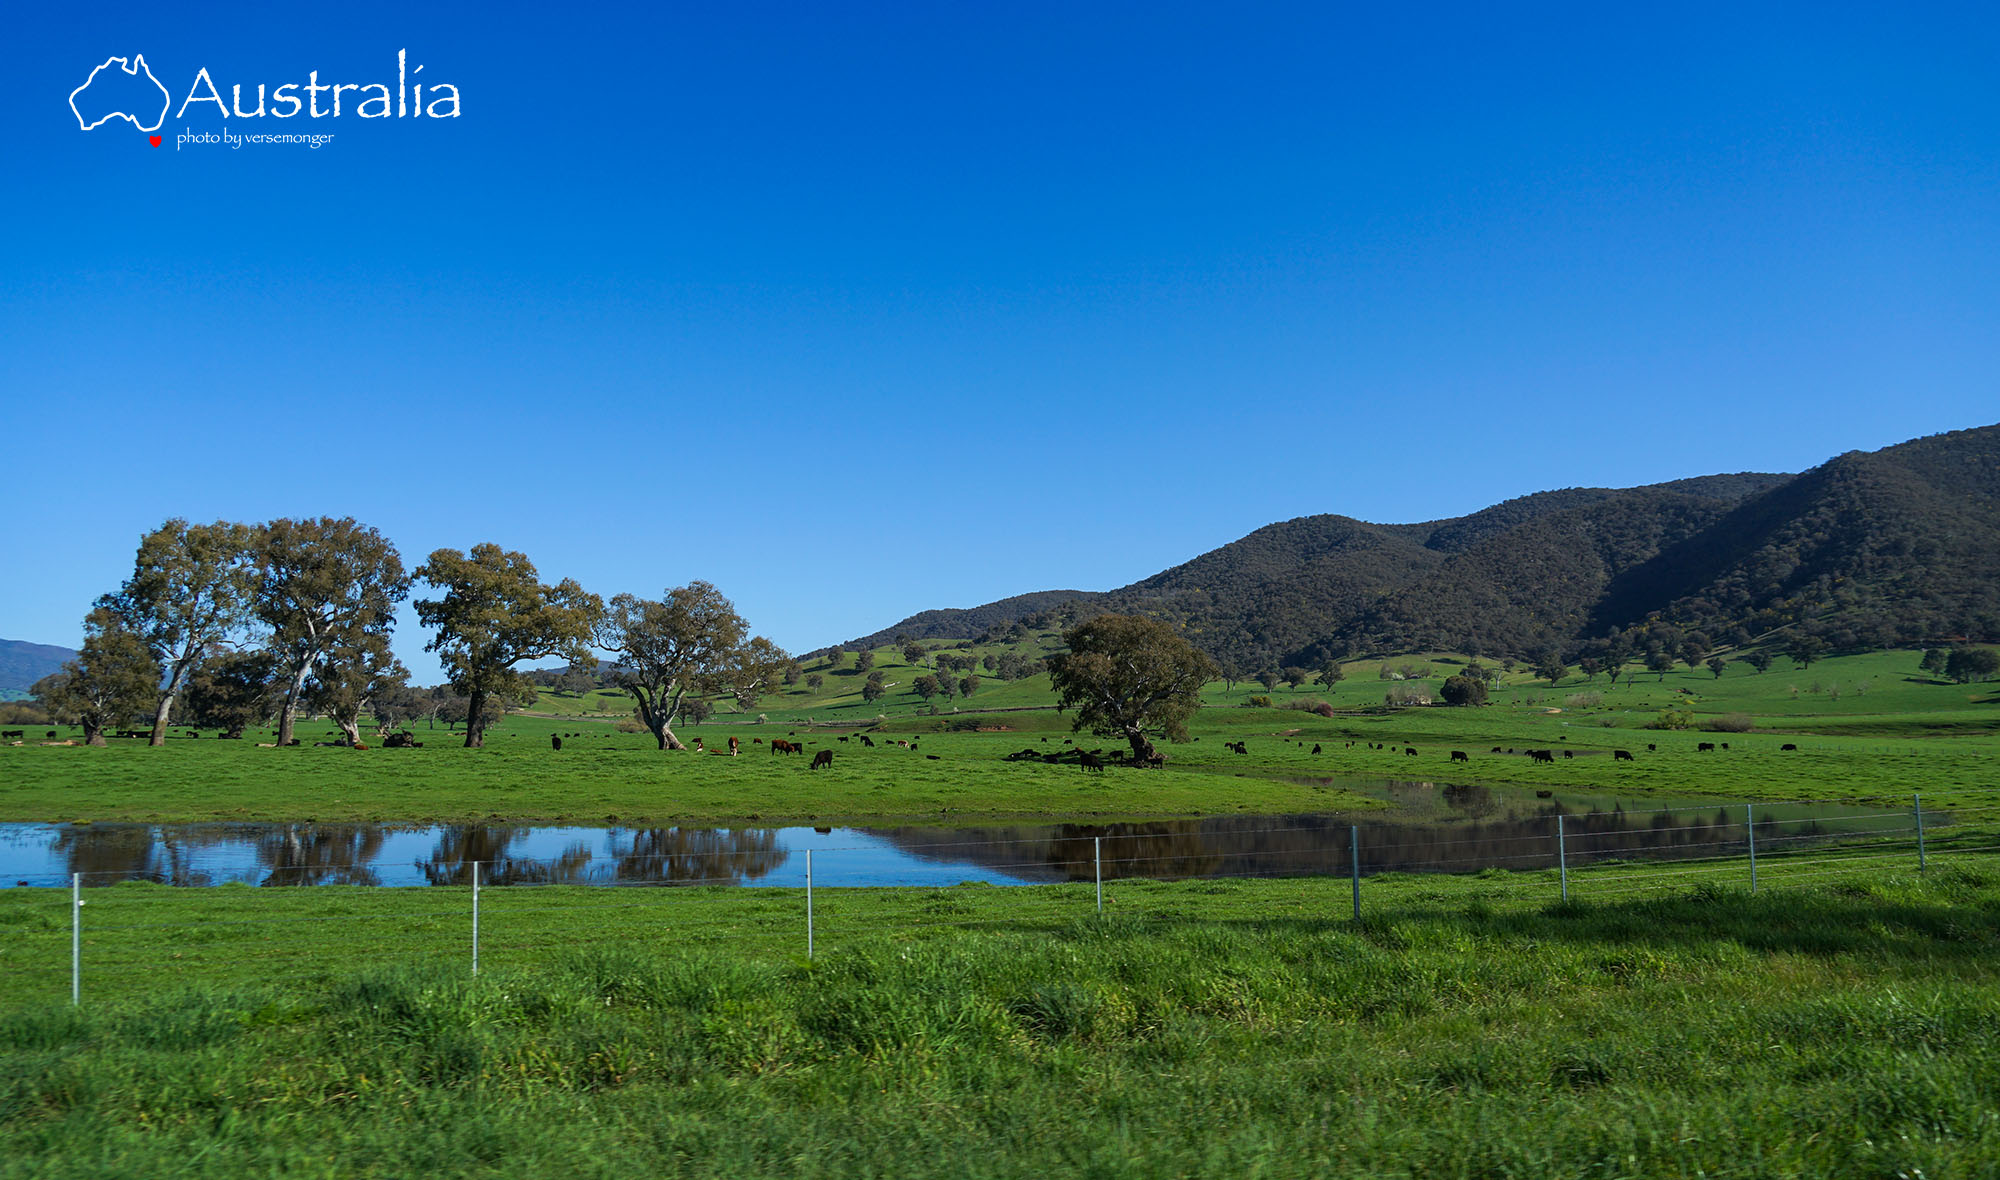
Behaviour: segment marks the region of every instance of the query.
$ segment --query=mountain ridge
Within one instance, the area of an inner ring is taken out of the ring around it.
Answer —
[[[1572,655],[1632,630],[1701,631],[1724,644],[1779,630],[1812,630],[1837,647],[1883,646],[1938,636],[2000,639],[2000,424],[1925,436],[1870,452],[1848,451],[1799,474],[1748,472],[1694,476],[1630,488],[1562,488],[1516,497],[1460,517],[1384,525],[1328,512],[1275,522],[1139,581],[1107,591],[1040,591],[959,610],[921,612],[845,646],[875,646],[899,635],[913,639],[968,638],[1031,621],[1044,628],[1098,610],[1151,614],[1173,621],[1210,654],[1243,667],[1313,662],[1336,656],[1445,648],[1526,658],[1554,651]]]

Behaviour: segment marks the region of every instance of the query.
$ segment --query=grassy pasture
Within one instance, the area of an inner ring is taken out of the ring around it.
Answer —
[[[1353,675],[1333,691],[1278,689],[1272,699],[1326,698],[1345,711],[1330,718],[1291,709],[1239,707],[1253,692],[1218,687],[1166,770],[1083,773],[1075,767],[1001,761],[1012,750],[1063,748],[1069,720],[1047,708],[1016,712],[901,713],[874,726],[875,750],[836,740],[853,727],[821,728],[773,710],[768,724],[728,715],[680,731],[717,745],[734,733],[746,749],[741,758],[659,753],[648,734],[620,734],[607,722],[515,715],[490,735],[486,750],[464,751],[458,734],[419,728],[424,750],[259,749],[251,742],[176,739],[162,750],[119,739],[105,749],[0,746],[0,820],[541,820],[663,823],[933,820],[956,822],[1055,816],[1139,817],[1339,810],[1368,805],[1331,783],[1295,780],[1354,778],[1483,783],[1563,790],[1778,800],[1817,799],[1899,801],[1919,792],[1938,809],[2000,801],[2000,688],[1938,684],[1914,677],[1915,653],[1889,652],[1820,661],[1796,698],[1790,691],[1803,676],[1732,666],[1719,681],[1706,671],[1647,675],[1617,688],[1505,678],[1485,708],[1383,708],[1382,682]],[[1736,712],[1751,715],[1752,733],[1644,729],[1667,709],[1685,706],[1697,724]],[[762,738],[793,737],[836,752],[832,770],[809,772],[804,758],[770,755]],[[1525,749],[1557,750],[1554,766],[1531,762]],[[883,737],[918,740],[917,753],[882,743]],[[1004,686],[1025,695],[1045,691],[1031,680]],[[1598,704],[1570,704],[1578,691],[1599,693]],[[1115,741],[1079,735],[1085,746],[1117,748]],[[1446,672],[1454,656],[1419,658]],[[1729,743],[1728,751],[1698,752],[1700,742]],[[557,753],[549,734],[574,734]],[[1228,741],[1244,742],[1248,755],[1228,752]],[[1850,685],[1836,701],[1825,686]]]
[[[800,955],[796,890],[490,890],[483,975],[466,977],[463,890],[169,890],[139,885],[92,892],[84,1007],[69,1008],[61,974],[68,901],[58,890],[0,892],[0,927],[54,971],[10,961],[0,1031],[0,1177],[652,1175],[785,1176],[1987,1176],[2000,1169],[2000,1010],[1992,965],[2000,946],[2000,876],[1990,859],[1963,854],[1918,874],[1894,867],[1825,884],[1771,880],[1758,896],[1717,880],[1553,905],[1540,878],[1371,879],[1364,921],[1349,919],[1341,882],[1120,883],[1097,919],[1086,887],[830,892],[822,899],[820,957]],[[1577,874],[1585,898],[1612,871]]]

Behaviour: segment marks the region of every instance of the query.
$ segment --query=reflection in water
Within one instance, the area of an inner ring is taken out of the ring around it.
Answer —
[[[789,854],[781,847],[778,829],[737,829],[733,830],[658,828],[633,831],[624,843],[613,838],[617,851],[616,879],[620,882],[655,883],[704,882],[722,884],[761,878],[783,864]]]
[[[1029,828],[895,829],[876,833],[915,856],[930,858],[929,847],[945,847],[951,859],[1011,873],[1027,880],[1089,880],[1096,874],[1095,851],[1101,847],[1103,876],[1163,879],[1221,876],[1345,875],[1351,872],[1352,829],[1357,828],[1362,872],[1470,872],[1488,868],[1539,869],[1557,865],[1557,815],[1563,815],[1563,849],[1571,866],[1612,858],[1661,859],[1743,855],[1749,840],[1740,809],[1627,812],[1617,805],[1608,811],[1574,812],[1555,799],[1509,810],[1509,802],[1487,787],[1394,784],[1394,792],[1423,797],[1443,822],[1413,823],[1403,818],[1370,819],[1323,815],[1234,817],[1199,820]],[[1788,819],[1766,812],[1757,819],[1758,848],[1770,851],[1850,834],[1810,816]],[[1885,816],[1866,821],[1875,831]]]
[[[510,826],[449,827],[441,831],[430,859],[417,863],[429,884],[471,884],[471,864],[479,862],[481,884],[498,886],[532,884],[649,884],[703,882],[728,884],[764,876],[786,860],[777,829],[663,828],[609,831],[610,853],[600,862],[585,842],[574,841],[554,858],[529,855],[516,851],[533,829]]]
[[[272,870],[262,885],[379,885],[380,878],[371,866],[381,850],[388,833],[378,825],[350,824],[293,824],[257,836],[254,852],[259,863]]]
[[[1357,831],[1362,872],[1471,872],[1489,868],[1540,870],[1556,864],[1558,816],[1571,866],[1614,858],[1742,857],[1748,844],[1743,807],[1706,804],[1627,810],[1611,798],[1534,799],[1530,793],[1482,786],[1404,782],[1376,787],[1397,810],[1349,815],[1250,816],[1105,824],[858,830],[663,828],[542,828],[514,825],[407,827],[362,824],[0,825],[0,866],[9,882],[57,886],[82,873],[91,886],[132,879],[186,887],[238,881],[262,885],[470,885],[475,861],[483,884],[802,884],[802,866],[789,856],[802,846],[820,849],[822,882],[846,885],[954,883],[974,868],[1003,883],[1090,880],[1097,874],[1100,848],[1105,879],[1349,874],[1351,845]],[[1858,815],[1847,805],[1757,805],[1759,851],[1779,852],[1848,837],[1911,831],[1909,815],[1893,812]],[[1927,822],[1942,827],[1951,817],[1932,813]]]

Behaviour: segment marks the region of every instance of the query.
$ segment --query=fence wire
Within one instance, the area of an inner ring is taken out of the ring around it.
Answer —
[[[807,958],[844,942],[942,934],[1002,935],[1061,930],[1101,913],[1135,921],[1340,921],[1363,915],[1369,903],[1528,907],[1564,900],[1622,900],[1720,887],[1792,891],[1843,879],[1921,872],[1945,857],[1955,862],[2000,854],[1993,832],[1965,830],[1965,820],[2000,806],[1958,807],[1944,814],[1854,806],[1830,816],[1782,818],[1804,802],[1547,814],[1548,829],[1413,841],[1385,829],[1308,823],[1227,830],[1230,838],[1278,839],[1279,847],[1189,850],[1159,843],[1188,835],[1113,829],[1061,838],[948,840],[899,847],[915,857],[944,861],[977,853],[981,870],[1055,875],[1041,883],[944,885],[874,872],[881,887],[829,886],[826,870],[880,849],[859,843],[816,848],[805,857],[808,885],[735,884],[739,850],[621,856],[621,864],[674,863],[686,874],[669,880],[555,879],[559,858],[506,860],[508,884],[489,884],[490,862],[465,861],[436,872],[446,883],[423,888],[351,887],[334,898],[302,889],[109,888],[121,873],[76,873],[68,889],[8,890],[10,932],[0,943],[0,1005],[128,995],[174,983],[302,984],[367,967],[426,967],[475,973],[643,948]],[[270,864],[212,869],[212,874],[272,871]],[[1662,842],[1661,831],[1700,837]],[[1052,842],[1074,855],[1048,857]]]

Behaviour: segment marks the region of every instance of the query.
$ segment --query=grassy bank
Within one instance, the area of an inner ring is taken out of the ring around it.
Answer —
[[[461,890],[98,890],[94,927],[144,952],[116,985],[101,971],[84,1008],[14,994],[0,1023],[0,1176],[798,1175],[1984,1176],[2000,1168],[2000,1000],[1992,964],[2000,945],[2000,879],[1987,858],[1961,854],[1921,875],[1891,867],[1825,884],[1802,879],[1752,896],[1728,880],[1690,878],[1622,899],[1599,884],[1600,899],[1553,905],[1540,876],[1370,881],[1367,918],[1349,920],[1341,881],[1119,884],[1106,918],[1092,917],[1089,889],[876,891],[825,896],[820,958],[802,961],[793,891],[492,891],[494,948],[478,981],[466,978]],[[10,946],[66,941],[66,896],[22,889],[0,896]],[[269,956],[246,962],[220,906],[254,906]],[[405,910],[388,932],[359,920],[377,904]]]

